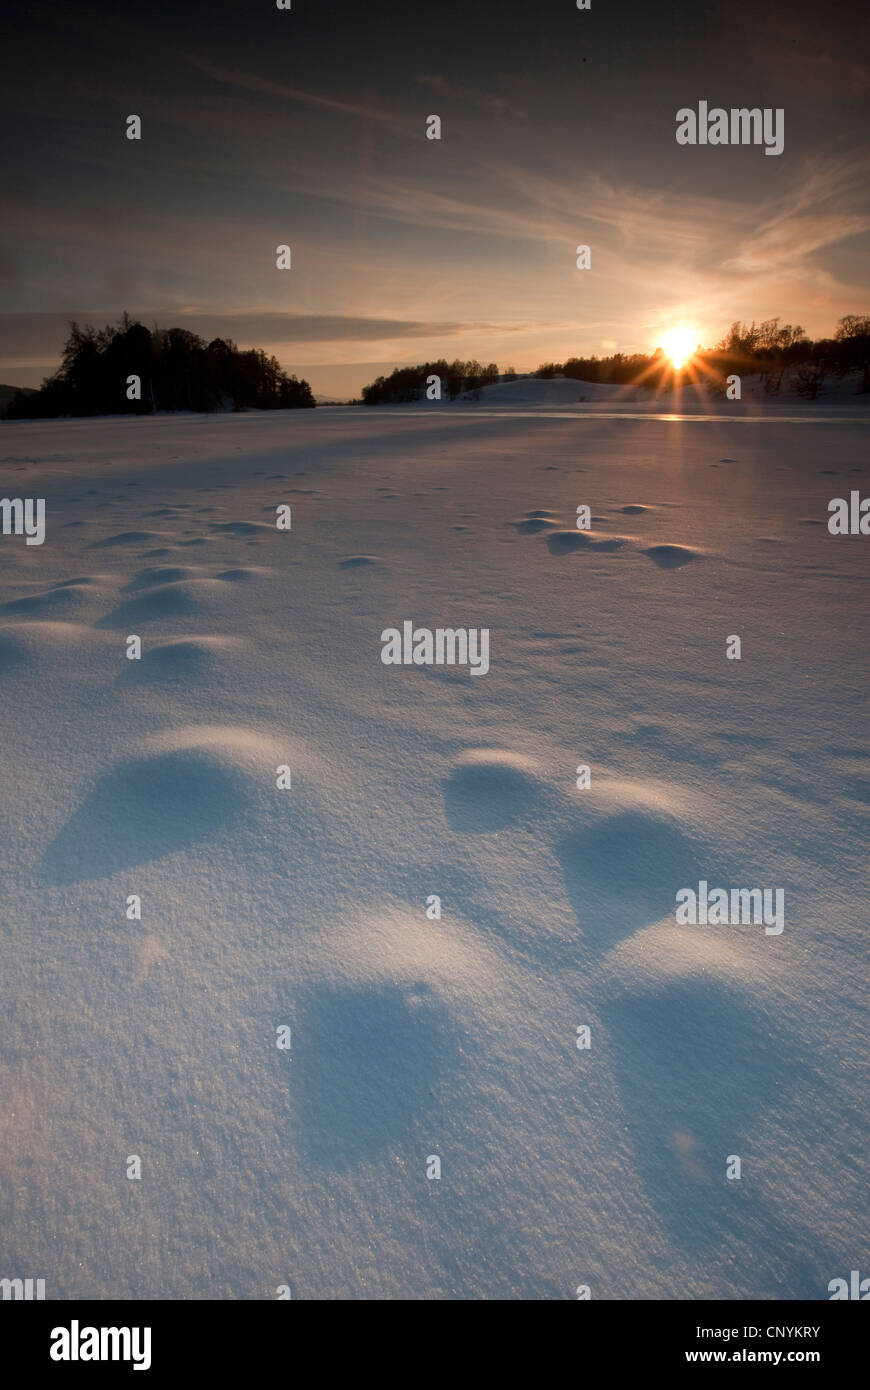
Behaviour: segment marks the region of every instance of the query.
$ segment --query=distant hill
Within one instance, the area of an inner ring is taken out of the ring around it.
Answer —
[[[479,391],[479,402],[491,406],[572,406],[577,403],[601,406],[635,404],[670,410],[710,407],[723,408],[727,403],[703,376],[695,382],[685,380],[677,387],[671,385],[656,391],[647,385],[594,382],[558,375],[551,378],[526,377],[507,382],[501,381],[487,385]],[[816,400],[859,408],[870,408],[870,393],[861,392],[861,374],[852,372],[839,379],[832,373],[818,389]],[[766,392],[763,378],[756,373],[742,377],[741,402],[759,405],[796,404],[804,398],[792,381],[786,378],[780,391],[772,396]],[[460,396],[459,405],[469,398]]]
[[[16,387],[0,384],[0,413],[4,410],[16,393],[20,391],[23,394],[35,394],[34,388]]]

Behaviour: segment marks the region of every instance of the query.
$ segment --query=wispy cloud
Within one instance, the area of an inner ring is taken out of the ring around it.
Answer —
[[[438,75],[419,75],[415,81],[429,89],[439,97],[453,103],[461,103],[496,117],[508,115],[524,121],[529,117],[527,111],[501,96],[497,96],[477,89],[471,89],[461,86]]]
[[[392,341],[407,339],[525,331],[527,324],[511,324],[464,320],[417,320],[324,314],[320,315],[285,314],[272,312],[211,314],[202,312],[193,306],[174,313],[177,318],[194,321],[198,332],[208,337],[216,334],[233,335],[255,342],[281,342],[291,344]]]
[[[385,111],[370,105],[359,104],[321,95],[253,74],[220,66],[199,55],[189,54],[186,60],[204,74],[221,84],[271,97],[281,101],[301,104],[308,107],[340,115],[398,126],[405,123],[396,113]]]
[[[308,315],[271,312],[206,312],[190,305],[170,308],[164,306],[129,308],[132,317],[152,326],[156,321],[161,327],[184,326],[209,340],[217,336],[239,339],[243,346],[269,347],[278,343],[290,348],[319,344],[360,344],[421,339],[470,338],[517,334],[529,331],[529,322],[490,322],[479,320],[398,319],[333,315]],[[55,365],[71,319],[100,326],[118,320],[117,308],[89,309],[76,308],[68,313],[0,313],[0,360],[10,360],[16,355]],[[532,326],[539,329],[558,326],[544,322]]]
[[[803,263],[820,250],[870,230],[870,157],[861,152],[837,157],[813,157],[806,162],[799,179],[776,199],[770,199],[760,210],[757,224],[738,246],[736,253],[725,262],[726,268],[753,273],[794,267]]]

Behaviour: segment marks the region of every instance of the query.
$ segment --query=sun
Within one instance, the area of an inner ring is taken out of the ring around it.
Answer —
[[[662,347],[675,369],[679,370],[692,355],[695,349],[696,337],[690,328],[680,327],[672,330],[665,334],[662,340]]]

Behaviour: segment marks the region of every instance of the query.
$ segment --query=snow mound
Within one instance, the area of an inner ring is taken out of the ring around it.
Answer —
[[[558,525],[556,521],[548,517],[540,516],[530,516],[512,524],[520,534],[536,534],[542,531],[550,530]]]
[[[531,815],[543,794],[532,761],[509,752],[482,749],[467,751],[457,763],[444,783],[445,815],[452,828],[461,832],[490,833]]]
[[[670,569],[680,568],[686,565],[696,558],[698,551],[689,547],[676,544],[660,544],[645,549],[641,552],[648,556],[659,568]]]
[[[95,640],[95,635],[89,627],[81,623],[56,620],[41,620],[28,623],[15,623],[0,629],[0,672],[4,672],[30,661],[35,657],[39,659],[52,655],[63,648],[80,647],[85,642]]]
[[[607,784],[595,794],[595,817],[580,828],[570,830],[556,847],[566,890],[588,942],[598,949],[608,949],[628,934],[674,912],[676,891],[696,883],[715,871],[717,857],[699,828],[704,822],[704,808],[680,789],[651,782],[644,786],[622,781]]]
[[[159,568],[147,568],[139,572],[124,588],[124,592],[134,591],[145,588],[151,588],[164,584],[177,582],[196,578],[199,571],[193,568],[181,566],[167,566]]]
[[[270,741],[249,730],[207,725],[150,739],[141,754],[117,760],[96,781],[46,851],[43,863],[45,878],[54,883],[71,883],[106,876],[180,851],[229,829],[252,811],[264,786],[274,785],[275,752]]]
[[[584,551],[600,551],[611,552],[619,549],[629,543],[626,537],[603,537],[591,531],[573,530],[560,530],[550,534],[547,538],[547,545],[552,554],[561,555]]]
[[[98,549],[111,548],[120,546],[124,547],[147,543],[154,543],[163,539],[163,533],[141,530],[131,530],[106,537],[94,542],[90,545],[89,549]]]
[[[747,1154],[771,1107],[779,1107],[809,1059],[792,1029],[773,1015],[756,989],[751,993],[736,989],[730,980],[698,976],[636,983],[614,993],[604,1006],[603,1014],[636,1160],[652,1203],[677,1245],[696,1252],[739,1231],[741,1238],[757,1240],[763,1249],[779,1248],[790,1267],[787,1284],[793,1297],[818,1297],[818,1277],[793,1241],[785,1241],[769,1206],[754,1186],[725,1180],[727,1156]]]
[[[214,577],[221,582],[237,583],[247,583],[269,572],[262,567],[249,566],[229,569],[222,571]]]
[[[0,605],[0,613],[15,615],[19,614],[50,618],[56,615],[75,614],[87,611],[100,596],[96,586],[75,584],[68,586],[60,586],[39,594],[25,596]]]
[[[305,1043],[293,1079],[298,1091],[300,1147],[307,1158],[323,1168],[340,1171],[373,1159],[397,1143],[416,1121],[423,1121],[436,1106],[432,1098],[461,1060],[455,1021],[447,999],[424,978],[345,985],[323,984],[312,992],[302,1009],[300,1031]]]
[[[211,523],[212,529],[218,533],[237,536],[254,536],[272,534],[273,529],[261,523],[240,521],[221,523]]]
[[[57,590],[68,588],[91,587],[98,587],[100,583],[110,576],[100,575],[98,576],[82,576],[69,579],[52,586],[52,589]]]
[[[154,647],[145,646],[140,660],[124,662],[123,678],[131,683],[160,683],[178,681],[191,681],[204,682],[218,673],[221,657],[242,645],[237,639],[217,636],[181,637]]]
[[[95,627],[106,629],[126,628],[144,621],[159,621],[198,614],[208,610],[221,595],[222,587],[216,580],[200,579],[160,584],[125,602],[97,622]]]

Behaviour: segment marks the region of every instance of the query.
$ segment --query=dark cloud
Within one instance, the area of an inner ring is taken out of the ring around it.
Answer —
[[[389,341],[408,338],[450,337],[467,333],[520,332],[529,325],[460,321],[425,321],[327,315],[300,315],[276,313],[252,313],[198,314],[170,309],[144,310],[129,309],[131,316],[152,327],[156,324],[163,328],[181,326],[208,339],[220,336],[233,338],[248,346],[273,343],[298,344]],[[71,320],[101,327],[116,320],[125,305],[98,310],[72,309],[65,313],[0,314],[0,355],[7,357],[15,352],[28,356],[59,353]]]

